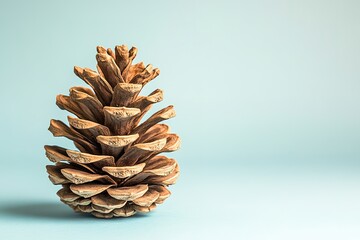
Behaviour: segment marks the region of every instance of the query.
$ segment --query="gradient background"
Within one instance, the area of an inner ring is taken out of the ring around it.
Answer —
[[[217,239],[353,239],[360,240],[360,22],[360,1],[165,1],[0,1],[1,48],[0,64],[1,78],[0,98],[1,110],[1,158],[0,239]],[[161,68],[161,75],[147,86],[144,94],[161,87],[165,92],[165,99],[154,110],[174,103],[178,116],[167,123],[183,138],[182,150],[170,155],[178,159],[182,172],[179,182],[171,188],[173,195],[153,213],[128,219],[100,220],[75,214],[60,202],[55,193],[59,187],[53,186],[47,178],[44,166],[49,163],[44,155],[43,144],[55,144],[72,148],[72,144],[66,139],[54,138],[47,130],[50,118],[65,120],[67,113],[58,109],[55,104],[55,94],[66,93],[71,86],[84,84],[73,73],[73,65],[95,68],[95,46],[113,47],[118,44],[135,45],[140,50],[137,59]]]

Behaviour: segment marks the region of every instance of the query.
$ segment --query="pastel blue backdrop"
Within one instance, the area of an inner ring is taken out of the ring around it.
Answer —
[[[1,54],[0,58],[1,84],[0,92],[1,120],[1,158],[0,239],[219,239],[360,239],[360,26],[359,1],[344,0],[332,1],[264,1],[2,1],[0,5]],[[165,99],[154,110],[174,103],[178,116],[168,122],[173,131],[182,136],[182,150],[170,155],[179,161],[182,173],[178,183],[171,188],[173,195],[152,214],[128,219],[100,220],[75,214],[60,202],[55,194],[58,188],[48,181],[45,166],[48,162],[44,155],[43,145],[50,144],[73,147],[67,139],[53,138],[47,130],[50,118],[65,120],[67,113],[58,109],[55,104],[55,96],[60,93],[66,94],[71,85],[84,85],[73,73],[73,65],[95,68],[95,46],[100,45],[112,47],[118,44],[135,45],[139,50],[137,59],[161,68],[161,75],[146,87],[144,94],[158,88],[165,90]]]

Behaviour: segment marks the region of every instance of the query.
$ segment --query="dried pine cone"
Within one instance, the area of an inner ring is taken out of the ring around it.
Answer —
[[[129,50],[125,45],[115,47],[115,51],[101,47],[97,47],[97,72],[87,68],[74,67],[75,74],[91,87],[71,87],[69,96],[57,95],[56,102],[60,109],[67,110],[77,117],[68,116],[69,126],[58,120],[51,120],[49,129],[56,137],[61,136],[72,140],[79,151],[67,149],[57,146],[45,146],[47,158],[56,164],[46,166],[49,177],[53,184],[63,185],[57,194],[63,202],[78,212],[90,213],[99,218],[126,217],[133,215],[137,212],[149,212],[171,195],[167,187],[169,185],[174,184],[179,175],[179,168],[176,160],[158,154],[165,152],[171,152],[177,150],[180,144],[180,138],[175,134],[169,132],[169,126],[158,123],[175,116],[173,106],[169,106],[155,113],[146,120],[140,123],[143,117],[155,103],[163,99],[163,90],[157,89],[147,96],[138,96],[144,85],[159,75],[160,70],[149,65],[145,66],[143,63],[131,64],[137,53],[135,46]]]

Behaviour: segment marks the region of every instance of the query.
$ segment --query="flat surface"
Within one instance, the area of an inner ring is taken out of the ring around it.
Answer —
[[[167,1],[71,0],[54,1],[44,0],[0,0],[0,116],[0,240],[35,239],[102,239],[171,239],[320,240],[360,240],[360,235],[360,26],[360,0],[197,0]],[[75,214],[60,202],[56,194],[58,187],[52,186],[45,171],[45,165],[50,163],[44,155],[43,145],[57,145],[71,149],[75,147],[66,139],[53,137],[47,130],[51,118],[66,121],[68,113],[57,108],[54,101],[57,94],[68,94],[69,87],[86,85],[72,73],[74,65],[96,69],[96,46],[112,47],[123,44],[139,48],[135,63],[143,61],[161,69],[161,75],[144,87],[143,96],[158,88],[164,90],[164,100],[156,105],[147,116],[171,104],[175,106],[176,117],[166,122],[182,139],[181,150],[168,156],[178,159],[182,173],[177,184],[171,188],[173,195],[161,206],[149,215],[126,219],[100,220]]]
[[[316,166],[308,167],[276,167],[244,166],[238,169],[209,167],[188,169],[181,177],[177,185],[172,188],[173,194],[166,202],[150,214],[123,219],[98,219],[73,213],[71,209],[59,202],[54,194],[56,187],[52,187],[45,179],[29,179],[25,185],[18,184],[16,188],[2,187],[2,195],[0,203],[0,239],[50,239],[54,240],[70,238],[87,239],[109,239],[121,237],[121,239],[241,239],[300,239],[339,239],[356,240],[360,238],[360,183],[359,168],[327,167]],[[18,187],[23,191],[22,198],[17,195]]]

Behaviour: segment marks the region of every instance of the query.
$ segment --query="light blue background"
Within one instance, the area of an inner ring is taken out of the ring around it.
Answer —
[[[360,239],[360,44],[360,1],[218,1],[0,1],[1,48],[0,62],[1,80],[0,94],[1,120],[1,158],[0,239],[7,239],[99,239],[277,239]],[[161,87],[165,92],[165,99],[155,110],[174,103],[178,116],[167,123],[183,138],[182,150],[170,155],[178,159],[182,173],[170,199],[149,215],[126,219],[100,220],[75,214],[60,202],[55,194],[58,188],[48,181],[45,166],[48,162],[44,155],[43,144],[56,144],[72,148],[71,143],[65,139],[53,138],[47,130],[50,118],[65,120],[67,113],[58,109],[55,104],[55,95],[67,92],[69,87],[84,83],[73,74],[73,65],[95,68],[95,45],[112,47],[118,44],[136,45],[139,50],[137,60],[152,64],[162,70],[160,76],[146,87],[144,94]]]

